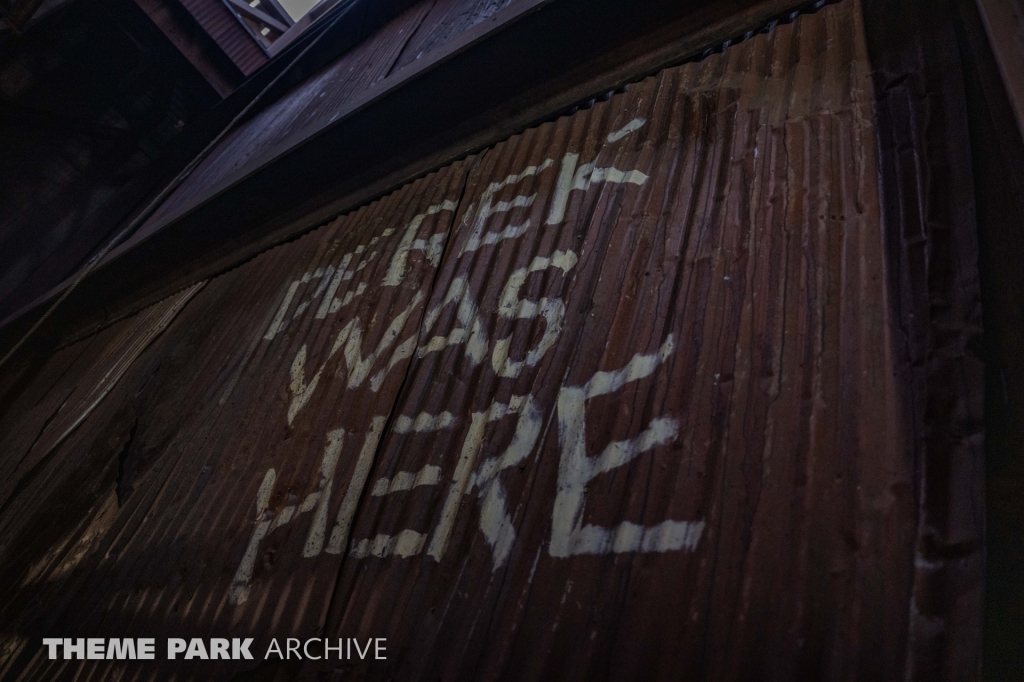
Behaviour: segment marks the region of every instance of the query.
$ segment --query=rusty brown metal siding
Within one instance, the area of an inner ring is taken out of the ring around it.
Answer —
[[[181,0],[182,4],[216,42],[233,63],[247,76],[253,73],[269,59],[265,52],[245,30],[239,21],[228,9],[221,0]]]
[[[21,527],[0,546],[5,646],[0,668],[28,679],[168,679],[172,674],[227,680],[246,664],[47,661],[37,647],[40,636],[254,636],[260,659],[271,636],[388,637],[387,662],[250,662],[254,679],[295,679],[319,673],[378,680],[900,679],[907,670],[921,474],[906,451],[915,447],[893,339],[871,80],[858,1],[849,0],[697,63],[667,70],[588,110],[540,126],[439,171],[208,282],[138,357],[92,413],[48,456],[79,488],[8,494],[0,503],[0,524]],[[55,354],[2,417],[4,466],[11,471],[48,419],[68,421],[55,407],[125,356],[116,340],[160,311],[149,311]],[[970,657],[973,642],[946,641],[947,649]],[[969,602],[956,617],[981,622]]]

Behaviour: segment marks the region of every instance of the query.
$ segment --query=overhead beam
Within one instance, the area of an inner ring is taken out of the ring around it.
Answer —
[[[420,175],[493,144],[576,103],[722,46],[810,3],[796,0],[731,0],[664,2],[656,0],[520,0],[375,86],[347,105],[331,125],[305,131],[260,159],[255,169],[207,188],[186,211],[145,228],[116,250],[81,284],[42,331],[52,338],[66,339],[69,333],[81,334],[137,310],[177,289],[230,268],[275,244],[291,239]],[[0,324],[0,349],[8,347],[67,283]]]
[[[240,0],[227,0],[230,5],[237,11],[282,33],[288,30],[288,26],[264,12]]]

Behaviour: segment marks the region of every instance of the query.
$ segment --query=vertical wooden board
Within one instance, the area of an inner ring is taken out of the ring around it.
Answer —
[[[984,405],[984,365],[978,354],[982,331],[975,176],[971,158],[973,139],[969,125],[957,13],[953,2],[891,2],[863,1],[867,43],[873,67],[880,175],[888,257],[887,282],[892,311],[892,335],[897,354],[896,371],[905,395],[909,432],[913,434],[905,456],[913,461],[919,510],[914,566],[914,595],[911,605],[907,678],[912,679],[970,679],[980,675],[985,552]]]

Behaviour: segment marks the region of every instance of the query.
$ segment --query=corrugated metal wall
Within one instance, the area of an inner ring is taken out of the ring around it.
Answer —
[[[40,636],[254,636],[259,659],[271,637],[388,637],[388,661],[262,663],[253,679],[293,679],[322,671],[341,679],[898,679],[907,671],[920,479],[908,450],[913,437],[894,359],[870,80],[858,2],[849,0],[697,63],[667,70],[588,110],[545,124],[427,177],[57,354],[23,387],[0,421],[2,467],[14,474],[0,501],[3,647],[0,669],[24,679],[146,679],[229,679],[245,663],[47,661]],[[156,318],[167,329],[154,340],[123,346]],[[951,631],[946,647],[974,646]],[[48,435],[79,423],[60,443]]]

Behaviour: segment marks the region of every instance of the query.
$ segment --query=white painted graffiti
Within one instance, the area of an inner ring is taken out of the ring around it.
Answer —
[[[288,505],[275,515],[268,507],[278,475],[270,468],[257,492],[254,529],[230,589],[230,602],[241,605],[247,598],[261,541],[269,533],[308,512],[313,512],[302,557],[347,553],[354,559],[426,556],[440,562],[447,551],[464,498],[473,494],[479,501],[478,529],[490,549],[494,571],[507,564],[517,536],[503,471],[523,465],[537,447],[547,412],[531,395],[518,395],[461,419],[448,412],[397,416],[390,431],[409,438],[448,430],[461,438],[461,450],[448,479],[443,463],[431,463],[376,479],[369,496],[384,503],[394,495],[420,494],[446,485],[444,501],[433,532],[408,529],[348,540],[357,505],[366,488],[387,417],[373,417],[332,529],[327,529],[333,482],[344,449],[346,430],[338,429],[328,433],[316,487],[300,505]],[[301,345],[291,364],[286,419],[290,425],[311,401],[332,358],[340,351],[342,359],[336,372],[346,391],[367,385],[377,393],[391,370],[414,356],[422,358],[458,345],[472,366],[481,365],[490,354],[490,367],[498,379],[515,379],[527,368],[537,367],[561,336],[567,304],[560,293],[580,258],[573,250],[556,251],[514,271],[502,287],[493,315],[498,324],[543,318],[543,334],[520,356],[512,357],[514,331],[492,341],[488,334],[501,334],[503,328],[489,329],[466,274],[452,279],[437,305],[425,311],[417,330],[405,329],[426,296],[420,292],[390,321],[381,339],[364,355],[364,322],[356,315],[341,326],[327,357],[310,373],[307,345]],[[653,419],[637,437],[607,444],[596,458],[586,453],[586,415],[588,400],[620,391],[626,385],[652,376],[675,350],[671,335],[654,354],[637,354],[620,370],[596,373],[584,385],[562,385],[556,406],[559,449],[558,487],[553,509],[549,556],[560,558],[583,554],[695,550],[704,531],[704,521],[667,521],[647,527],[625,521],[609,528],[583,523],[588,483],[678,438],[679,421],[667,415]],[[325,319],[367,292],[367,284],[346,285],[377,256],[376,242],[399,231],[390,227],[369,242],[342,256],[336,267],[318,269],[290,282],[263,338],[271,342],[293,320],[315,307],[315,319]],[[496,229],[490,227],[493,216],[534,206],[539,192],[530,190],[499,200],[504,190],[524,185],[557,166],[551,158],[488,185],[466,212],[467,233],[458,256],[523,236],[534,227],[528,219]],[[561,159],[543,227],[564,222],[573,191],[584,191],[599,183],[644,185],[649,178],[642,172],[579,162],[578,153],[566,153]],[[427,216],[459,210],[458,201],[447,200],[426,209],[401,228],[401,235],[379,287],[399,287],[411,271],[410,257],[418,252],[435,271],[440,265],[450,228],[420,235]],[[510,443],[501,453],[481,460],[488,431],[507,418],[516,420]],[[529,276],[546,271],[560,271],[559,290],[535,297],[523,294]],[[642,128],[647,121],[638,117],[606,137],[611,145]],[[293,306],[301,286],[315,280],[320,282],[309,299]],[[453,308],[455,315],[442,325],[442,315]]]
[[[275,515],[269,508],[269,502],[278,476],[273,468],[267,471],[257,493],[255,526],[242,560],[235,574],[229,594],[229,603],[240,604],[246,602],[260,544],[267,533],[293,521],[301,514],[316,510],[301,556],[308,558],[316,556],[323,552],[334,475],[344,443],[345,430],[339,429],[329,433],[320,469],[318,489],[307,496],[300,505],[288,505]],[[373,457],[382,434],[386,419],[382,416],[372,419],[346,492],[329,537],[326,552],[332,554],[340,554],[345,546],[358,501],[370,472]]]
[[[612,372],[598,372],[583,386],[563,386],[559,392],[557,408],[561,455],[558,478],[558,488],[552,516],[552,535],[548,552],[554,557],[566,557],[576,554],[601,554],[631,552],[661,552],[684,549],[691,551],[696,548],[704,527],[704,522],[666,521],[656,526],[644,527],[626,521],[613,528],[590,525],[584,526],[582,522],[587,484],[599,475],[628,464],[645,452],[676,439],[678,432],[678,421],[668,417],[655,418],[640,435],[630,440],[609,443],[595,459],[586,455],[586,402],[592,398],[617,392],[627,384],[651,376],[655,370],[674,350],[673,338],[669,336],[657,353],[650,355],[635,355],[623,369]]]

